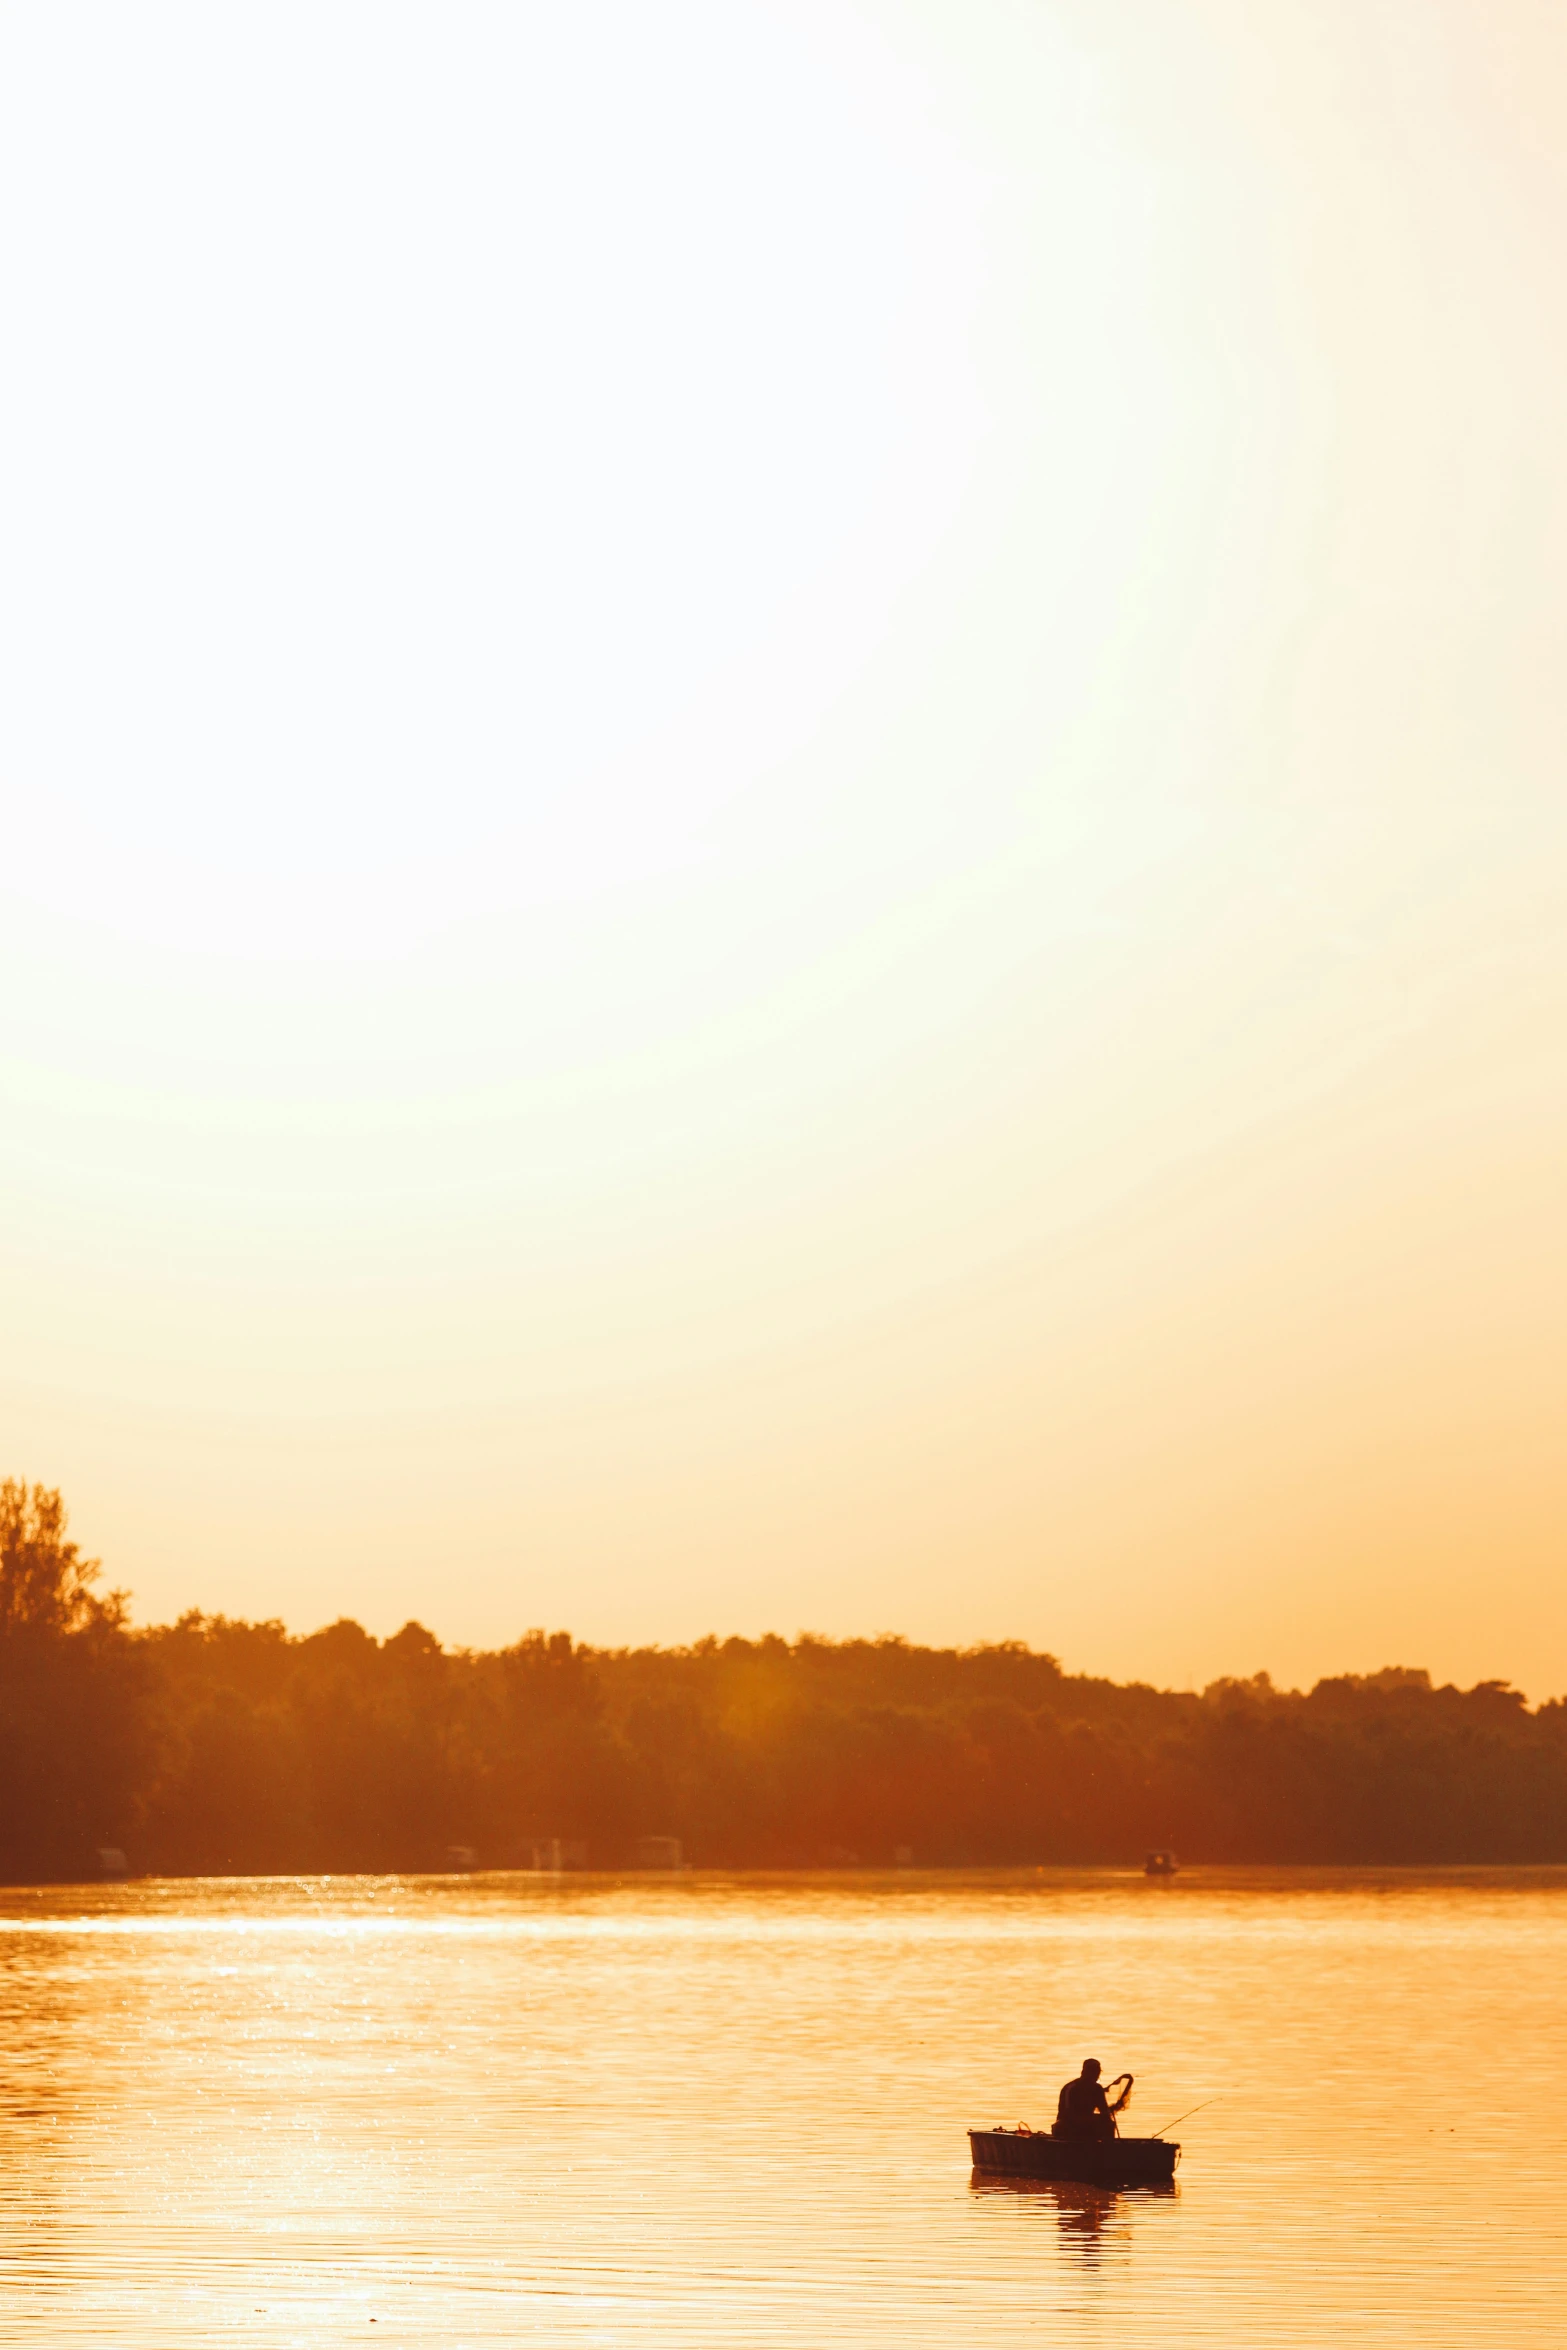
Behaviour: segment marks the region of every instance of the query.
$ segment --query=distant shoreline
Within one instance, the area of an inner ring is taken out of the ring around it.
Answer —
[[[448,1651],[418,1622],[381,1641],[347,1618],[299,1638],[281,1625],[190,1613],[173,1624],[139,1631],[68,1540],[59,1493],[9,1482],[0,1491],[0,1882],[37,1883],[120,1877],[603,1871],[1107,1868],[1173,1852],[1183,1866],[1463,1867],[1567,1864],[1567,1701],[1530,1705],[1502,1682],[1436,1687],[1425,1672],[1399,1666],[1283,1692],[1264,1674],[1187,1693],[1063,1672],[1055,1658],[1015,1641],[939,1650],[901,1640],[705,1639],[682,1649],[598,1649],[537,1630],[499,1652]]]

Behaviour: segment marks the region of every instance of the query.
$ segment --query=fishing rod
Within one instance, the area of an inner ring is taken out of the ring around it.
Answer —
[[[1203,2101],[1196,2107],[1187,2110],[1151,2134],[1154,2138],[1161,2138],[1165,2131],[1176,2126],[1181,2122],[1215,2102],[1221,2093],[1217,2092],[1215,2096]]]

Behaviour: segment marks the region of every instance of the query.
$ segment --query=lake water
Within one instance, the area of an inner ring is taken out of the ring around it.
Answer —
[[[1,1892],[0,2336],[6,2343],[227,2344],[979,2345],[1527,2344],[1563,2343],[1563,2198],[1567,2188],[1567,1872],[1189,1872],[1166,1884],[1114,1873],[766,1877],[237,1880]],[[1057,2086],[1088,2052],[1139,2075],[1129,2127],[1146,2133],[1197,2102],[1173,2193],[1010,2187],[971,2178],[965,2126],[1050,2116]]]

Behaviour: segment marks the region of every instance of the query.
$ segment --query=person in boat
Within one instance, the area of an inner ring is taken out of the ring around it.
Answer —
[[[1100,2080],[1101,2066],[1096,2058],[1086,2058],[1079,2075],[1065,2084],[1060,2091],[1057,2118],[1051,2135],[1078,2141],[1114,2138],[1117,2134],[1116,2116],[1126,2107],[1133,2084],[1132,2074],[1122,2074],[1109,2084],[1109,2090],[1120,2092],[1112,2097]]]

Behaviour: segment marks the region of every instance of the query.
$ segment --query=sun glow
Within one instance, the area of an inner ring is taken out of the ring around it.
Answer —
[[[1555,1320],[1552,1073],[1561,993],[1559,290],[1554,136],[1520,140],[1478,12],[1160,10],[677,2],[672,9],[88,9],[88,42],[37,6],[10,12],[0,98],[9,306],[27,362],[7,378],[8,814],[0,961],[9,1466],[60,1484],[139,1607],[428,1617],[447,1637],[498,1640],[545,1616],[602,1639],[797,1625],[1030,1636],[1117,1672],[1374,1667],[1403,1646],[1416,1592],[1438,1671],[1567,1674],[1567,1626],[1538,1636],[1561,1483],[1540,1398]],[[1506,72],[1552,90],[1551,33],[1517,19]]]

